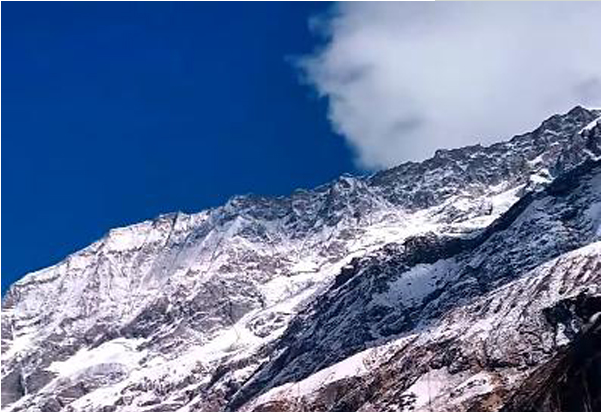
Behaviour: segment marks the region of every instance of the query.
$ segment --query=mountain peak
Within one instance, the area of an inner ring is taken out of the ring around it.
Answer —
[[[437,151],[434,157],[421,162],[410,162],[367,176],[346,175],[312,190],[298,190],[289,197],[235,196],[223,206],[193,214],[173,213],[123,228],[113,229],[101,240],[56,265],[25,277],[11,287],[2,304],[2,405],[9,412],[29,410],[83,412],[172,410],[229,411],[294,410],[302,403],[315,410],[330,410],[343,404],[350,410],[387,411],[390,403],[402,399],[406,409],[423,410],[431,403],[441,410],[472,411],[484,396],[505,398],[529,373],[578,337],[589,315],[570,309],[599,293],[600,173],[599,169],[600,127],[592,123],[600,114],[577,106],[566,114],[549,117],[539,128],[498,144]],[[441,385],[429,401],[423,394],[431,379]],[[377,387],[370,397],[364,390]]]

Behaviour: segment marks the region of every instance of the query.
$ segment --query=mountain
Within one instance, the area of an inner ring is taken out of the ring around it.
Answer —
[[[27,275],[13,285],[2,301],[2,411],[155,412],[180,411],[516,411],[521,410],[556,411],[588,391],[587,401],[573,410],[584,411],[601,402],[591,363],[599,365],[599,352],[591,348],[599,337],[600,280],[600,111],[576,107],[567,113],[550,117],[533,131],[493,145],[437,151],[432,159],[409,163],[365,177],[345,176],[312,190],[298,190],[288,197],[239,196],[220,207],[195,214],[174,213],[110,232],[100,240],[51,267]]]

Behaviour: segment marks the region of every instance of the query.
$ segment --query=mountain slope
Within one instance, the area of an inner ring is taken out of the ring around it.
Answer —
[[[491,378],[506,379],[519,372],[524,373],[543,362],[577,335],[590,316],[599,311],[600,245],[595,234],[600,221],[590,219],[589,205],[599,201],[599,162],[586,162],[572,178],[583,184],[571,186],[570,192],[557,193],[554,185],[525,205],[517,204],[513,207],[521,210],[507,227],[488,235],[482,243],[460,251],[449,259],[415,265],[410,271],[403,265],[408,253],[385,254],[358,264],[358,274],[345,285],[326,294],[299,321],[311,326],[281,340],[283,359],[277,358],[247,385],[251,390],[256,381],[261,391],[290,382],[302,382],[318,370],[344,359],[375,342],[377,347],[388,347],[389,356],[383,366],[377,358],[366,379],[378,379],[377,383],[363,380],[344,387],[344,393],[365,391],[366,399],[352,399],[352,411],[370,404],[370,410],[388,410],[382,402],[394,404],[412,393],[411,380],[433,379],[438,389],[430,394],[433,410],[447,410],[448,394],[474,375],[488,382],[480,395],[494,391],[499,387],[510,390],[508,383],[490,382]],[[431,282],[432,290],[421,295],[421,301],[408,306],[407,292],[418,282]],[[557,304],[571,306],[573,301],[584,301],[582,312],[556,314]],[[549,210],[548,222],[541,222],[540,210]],[[408,398],[400,406],[421,408]],[[375,405],[371,405],[369,398],[375,391],[380,394]],[[579,210],[574,200],[590,197]],[[341,399],[326,408],[334,411]],[[569,209],[574,221],[564,220]],[[581,241],[574,244],[568,243],[570,238]],[[544,228],[533,228],[543,223],[549,224]],[[463,403],[477,400],[462,398]],[[541,236],[553,232],[553,237]]]
[[[410,163],[363,178],[347,176],[313,190],[296,192],[288,198],[236,197],[222,207],[192,215],[177,213],[109,232],[104,238],[52,267],[28,275],[12,286],[2,303],[2,406],[7,410],[140,411],[256,409],[298,410],[306,395],[315,397],[314,410],[337,410],[338,391],[357,393],[358,399],[343,404],[339,410],[388,410],[387,399],[407,398],[409,384],[421,386],[421,375],[445,382],[441,394],[471,372],[524,379],[525,371],[543,362],[575,338],[586,319],[573,314],[557,326],[544,322],[541,314],[564,299],[592,299],[599,295],[599,258],[595,258],[600,232],[600,141],[599,113],[578,107],[563,115],[552,116],[534,131],[488,147],[475,146],[438,153],[422,163]],[[551,337],[534,341],[474,302],[496,298],[497,294],[509,293],[507,301],[532,313],[534,322],[518,317],[518,324],[534,333]],[[517,292],[525,282],[538,283],[543,290],[558,289],[559,293],[529,303]],[[313,378],[310,391],[291,403],[290,385]],[[502,344],[509,335],[523,352],[488,353]],[[508,392],[516,385],[491,383],[487,377],[489,393]],[[361,376],[350,378],[335,367],[345,362]],[[468,332],[465,319],[483,324],[484,330]],[[486,327],[498,324],[505,333],[503,339]],[[367,370],[363,353],[368,355],[378,367]],[[398,378],[401,370],[408,376],[392,386],[390,375]],[[483,336],[481,351],[468,351]],[[417,396],[412,408],[419,409],[424,398]],[[399,347],[406,347],[412,357],[399,355]],[[389,355],[402,363],[384,364]],[[323,375],[334,367],[335,379]]]

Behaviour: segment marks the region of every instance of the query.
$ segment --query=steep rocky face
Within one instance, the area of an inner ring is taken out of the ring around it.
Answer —
[[[503,408],[502,412],[533,412],[537,411],[546,412],[569,410],[577,412],[582,412],[599,410],[601,406],[600,389],[600,318],[596,318],[573,343],[559,352],[556,356],[536,369],[522,384]],[[596,301],[596,306],[599,311],[600,302]]]
[[[236,197],[222,207],[192,215],[177,213],[109,232],[104,238],[52,267],[30,274],[12,286],[2,303],[2,406],[8,410],[74,411],[301,410],[301,405],[313,405],[309,410],[419,410],[440,402],[440,410],[468,410],[473,407],[499,409],[529,375],[578,338],[587,320],[583,313],[562,307],[577,298],[589,302],[599,296],[600,178],[600,113],[578,107],[563,115],[552,116],[534,131],[488,147],[475,146],[436,153],[434,157],[421,163],[410,163],[366,177],[346,176],[313,190],[301,190],[286,198]],[[445,399],[458,391],[460,401],[450,403]],[[431,394],[431,380],[440,388]],[[424,385],[430,394],[425,404]]]
[[[368,347],[424,330],[426,334],[454,311],[471,304],[479,297],[500,289],[565,253],[596,242],[599,220],[591,218],[591,206],[600,207],[600,161],[586,161],[561,180],[553,183],[545,190],[523,198],[479,237],[466,242],[460,247],[456,242],[427,237],[417,242],[415,238],[408,239],[397,250],[386,249],[354,262],[354,266],[346,270],[344,283],[337,282],[294,320],[275,348],[280,355],[270,362],[249,382],[241,393],[243,402],[256,394],[287,383],[299,381]],[[510,331],[504,331],[502,340],[498,341],[492,331],[483,347],[488,353],[470,353],[476,341],[468,340],[467,347],[456,342],[437,351],[453,367],[454,354],[463,353],[461,362],[468,364],[505,363],[515,362],[517,367],[528,367],[545,359],[545,353],[555,351],[553,343],[522,341],[525,337],[520,337],[502,355],[492,352],[501,346],[507,348]],[[560,274],[568,277],[567,282],[574,282],[573,276],[580,276],[582,270],[594,280],[592,293],[597,294],[600,265],[597,247],[589,252],[597,254],[573,269],[564,266]],[[577,334],[583,321],[569,313],[560,323],[570,325],[562,334]],[[536,299],[539,291],[533,291],[525,303],[511,298],[512,305],[522,304],[527,311],[537,306]],[[530,319],[520,320],[531,335],[549,333],[542,325],[529,325]],[[420,339],[420,345],[413,344],[404,346],[403,351],[424,350],[424,343]],[[550,285],[550,278],[540,287],[549,289],[570,287],[566,284]],[[461,328],[463,322],[459,319],[451,328]],[[485,321],[472,314],[473,322]],[[534,312],[533,316],[541,317],[547,314]],[[494,327],[495,321],[490,319],[488,327]],[[491,303],[479,310],[487,310]]]
[[[267,411],[298,411],[303,404],[308,410],[327,411],[497,411],[514,403],[513,394],[520,393],[531,377],[541,374],[542,365],[556,362],[554,355],[571,349],[571,334],[580,335],[582,329],[587,329],[591,315],[599,311],[600,241],[560,256],[531,270],[525,276],[450,311],[440,318],[438,322],[365,349],[303,379],[276,387],[252,399],[242,410]],[[548,311],[563,305],[572,309],[567,317],[552,318]]]

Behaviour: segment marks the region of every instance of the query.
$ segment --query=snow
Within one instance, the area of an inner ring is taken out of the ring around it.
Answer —
[[[377,304],[388,305],[395,305],[401,302],[407,306],[420,304],[423,298],[432,292],[437,288],[437,282],[444,277],[449,277],[450,273],[455,269],[456,265],[454,260],[440,260],[433,264],[419,264],[407,271],[399,275],[397,279],[389,284],[389,291],[375,296],[373,301]]]
[[[318,271],[320,267],[318,263],[314,261],[301,260],[295,264],[291,267],[291,271],[296,272],[294,273],[305,272],[316,272]]]
[[[570,343],[570,339],[567,337],[566,332],[566,326],[562,323],[558,325],[558,327],[557,332],[555,338],[556,344],[560,346],[564,346]]]
[[[109,250],[118,251],[124,251],[132,249],[136,249],[140,247],[146,238],[151,227],[151,222],[148,221],[128,227],[120,228],[111,230],[106,238],[106,245]]]
[[[4,359],[10,358],[19,354],[27,351],[31,347],[33,343],[35,343],[31,334],[20,336],[12,340],[9,349],[5,352],[2,355]],[[5,313],[2,314],[5,315]]]
[[[495,389],[495,385],[493,383],[491,374],[486,371],[482,371],[471,376],[463,382],[458,385],[451,391],[451,395],[453,398],[453,403],[459,403],[465,400],[479,395],[483,395],[490,392]]]
[[[553,179],[548,169],[544,168],[537,173],[530,176],[530,182],[534,183],[535,184],[542,185],[550,183]]]
[[[543,155],[540,155],[531,160],[527,161],[527,164],[531,166],[531,167],[536,166],[542,163],[543,161]]]
[[[259,286],[261,292],[267,307],[271,307],[276,304],[288,300],[299,301],[298,295],[308,288],[310,288],[316,284],[315,276],[311,274],[299,274],[289,277],[277,277],[268,282]]]
[[[589,123],[579,131],[579,134],[583,133],[582,132],[591,130],[596,127],[597,124],[600,123],[600,118],[598,118]]]
[[[490,198],[492,206],[492,215],[498,216],[506,211],[515,203],[520,199],[519,194],[525,186],[518,186],[505,191],[495,195]]]
[[[320,370],[309,377],[298,382],[285,384],[281,386],[274,388],[262,395],[252,402],[254,406],[268,403],[276,399],[281,398],[303,397],[314,393],[319,389],[332,383],[346,378],[362,376],[369,371],[370,356],[374,354],[374,349],[370,349],[351,356],[340,362],[327,368]]]
[[[122,338],[106,342],[94,349],[82,348],[74,355],[65,361],[59,362],[53,362],[47,369],[56,373],[61,377],[72,377],[74,376],[101,365],[113,365],[127,371],[129,371],[139,366],[139,362],[144,358],[146,352],[137,350],[136,347],[142,341]]]

